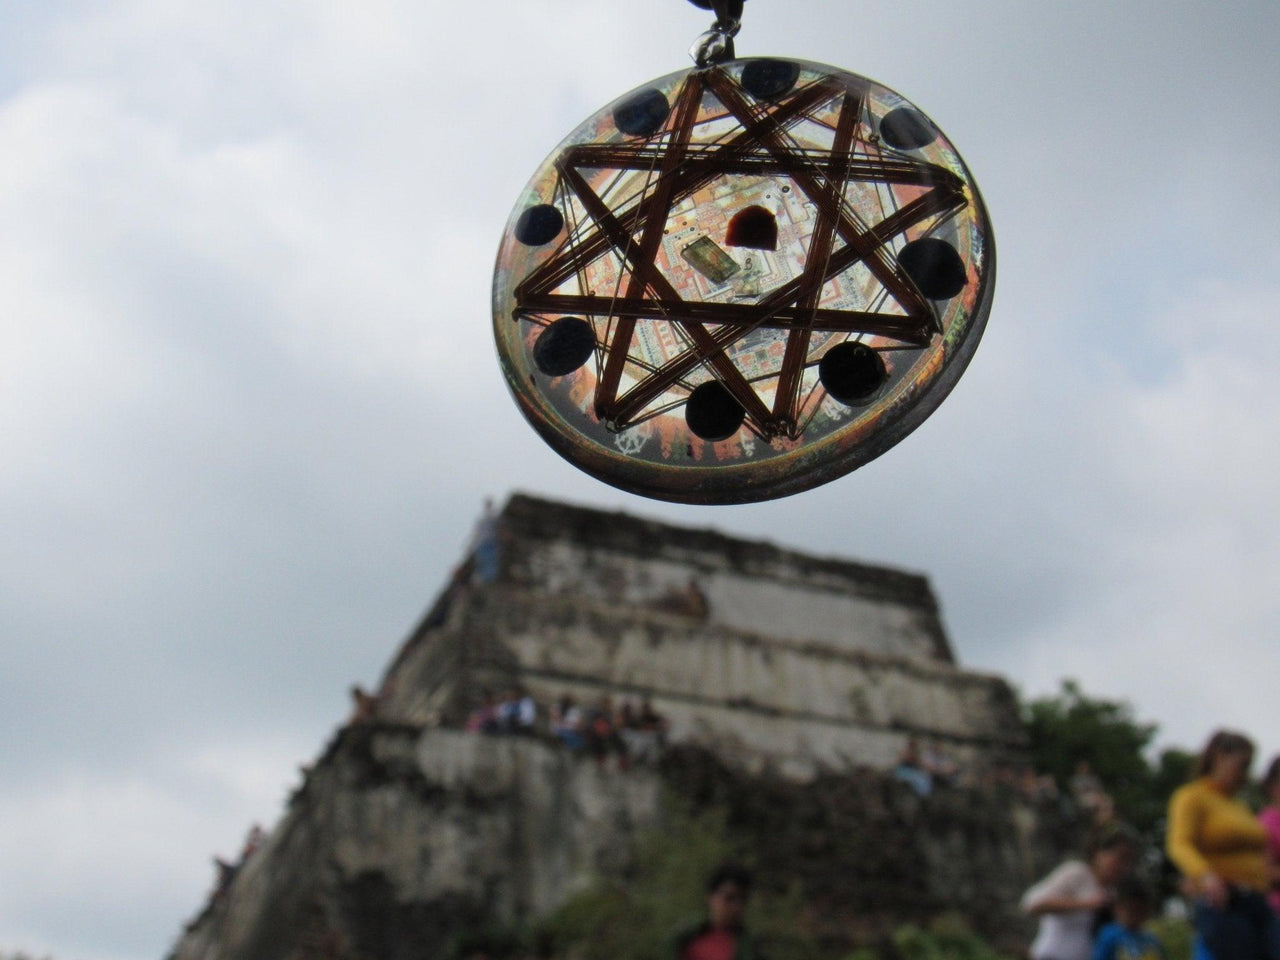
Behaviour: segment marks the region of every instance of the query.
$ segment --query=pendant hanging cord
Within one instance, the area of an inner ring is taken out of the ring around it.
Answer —
[[[716,19],[711,28],[697,38],[690,50],[690,55],[699,69],[735,59],[734,38],[740,29],[744,0],[689,0],[697,7],[714,10]]]

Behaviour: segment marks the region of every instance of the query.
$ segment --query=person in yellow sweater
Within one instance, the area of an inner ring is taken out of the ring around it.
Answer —
[[[1195,898],[1195,920],[1198,937],[1212,960],[1280,960],[1280,924],[1263,897],[1268,887],[1265,831],[1248,808],[1235,797],[1247,781],[1255,750],[1249,738],[1231,731],[1218,731],[1212,736],[1201,755],[1192,781],[1174,792],[1169,805],[1166,850]]]

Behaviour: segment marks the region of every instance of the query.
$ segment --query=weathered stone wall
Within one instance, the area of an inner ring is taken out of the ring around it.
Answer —
[[[247,861],[228,891],[195,921],[171,952],[172,960],[285,960],[307,946],[375,960],[428,960],[444,956],[450,938],[458,931],[496,922],[510,923],[548,912],[594,875],[611,875],[623,866],[637,830],[658,818],[659,776],[648,770],[620,776],[534,740],[472,736],[454,731],[363,725],[345,728],[316,767],[263,848]]]
[[[566,595],[615,607],[662,608],[693,582],[706,598],[710,623],[728,630],[797,641],[817,642],[843,652],[863,652],[912,659],[952,662],[936,601],[924,576],[802,554],[765,543],[740,540],[713,531],[675,527],[620,514],[608,514],[515,495],[503,511],[504,542],[503,581],[544,596]]]
[[[175,946],[170,960],[283,960],[311,955],[394,960],[442,959],[453,934],[491,924],[527,922],[551,911],[593,878],[623,876],[644,829],[661,826],[670,797],[725,810],[732,832],[755,848],[767,882],[798,882],[823,937],[848,942],[883,935],[901,923],[958,908],[985,934],[1010,947],[1025,943],[1026,924],[1013,910],[1021,889],[1058,859],[1071,838],[1058,819],[1023,806],[1013,798],[952,789],[922,801],[905,785],[865,769],[852,775],[824,774],[805,786],[784,778],[744,774],[702,750],[674,750],[656,768],[606,769],[538,739],[482,737],[438,729],[361,725],[342,730],[265,844],[244,866],[227,892],[197,918]]]
[[[514,682],[529,688],[544,705],[567,693],[583,703],[648,696],[670,721],[673,740],[703,744],[755,771],[768,765],[803,779],[824,767],[891,766],[910,737],[942,741],[959,761],[971,767],[1020,756],[1026,743],[1012,692],[1002,679],[961,670],[954,663],[928,583],[919,576],[798,554],[758,543],[517,497],[503,511],[500,574],[494,583],[463,583],[447,592],[447,604],[411,640],[390,672],[383,716],[410,723],[460,722],[485,686],[499,693]]]
[[[1006,685],[993,678],[961,672],[946,664],[836,650],[826,645],[779,640],[648,609],[624,609],[581,598],[544,598],[497,587],[469,599],[463,637],[475,677],[500,691],[514,674],[546,704],[565,691],[590,704],[601,696],[650,696],[671,721],[673,738],[719,748],[740,743],[739,755],[758,763],[891,766],[909,735],[942,739],[968,764],[990,751],[1021,748],[1021,727],[1007,723],[1016,710]]]

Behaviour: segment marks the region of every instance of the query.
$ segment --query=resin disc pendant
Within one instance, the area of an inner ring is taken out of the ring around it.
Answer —
[[[493,288],[494,333],[505,377],[525,417],[558,453],[598,479],[640,495],[688,503],[740,503],[790,495],[840,477],[881,454],[921,423],[953,388],[977,346],[994,296],[995,254],[992,231],[978,190],[958,152],[923,112],[891,90],[861,76],[818,64],[776,59],[744,59],[669,75],[622,97],[581,124],[537,171],[511,214],[498,255]]]

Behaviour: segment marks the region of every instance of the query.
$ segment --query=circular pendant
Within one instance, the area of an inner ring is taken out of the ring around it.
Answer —
[[[644,496],[690,503],[740,503],[793,494],[841,476],[884,452],[922,422],[948,394],[975,350],[993,299],[995,268],[994,237],[977,187],[956,150],[926,114],[886,87],[854,74],[814,63],[774,59],[745,59],[671,74],[626,95],[582,123],[539,168],[511,213],[498,255],[493,288],[494,332],[504,375],[524,415],[557,453],[607,483]]]

